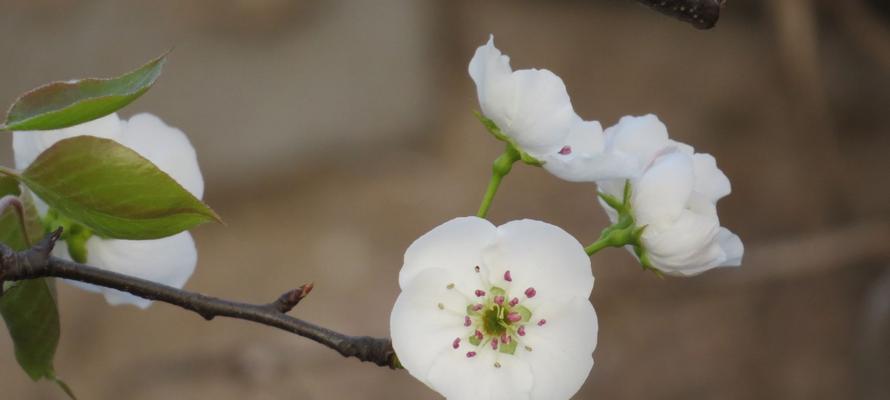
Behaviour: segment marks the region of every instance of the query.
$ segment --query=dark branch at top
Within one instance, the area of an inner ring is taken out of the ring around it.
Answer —
[[[715,27],[720,15],[721,7],[725,4],[726,0],[638,0],[639,2],[648,6],[660,12],[691,24],[698,29],[709,29]]]
[[[335,350],[345,357],[352,357],[390,368],[399,368],[390,339],[347,335],[286,315],[294,307],[313,289],[310,283],[285,293],[272,303],[258,305],[236,302],[187,291],[145,280],[50,256],[51,250],[61,234],[61,227],[27,251],[17,252],[0,243],[0,288],[3,281],[15,281],[47,277],[54,277],[75,280],[124,291],[146,299],[168,303],[194,312],[209,320],[218,316],[246,320],[278,328],[309,339]]]

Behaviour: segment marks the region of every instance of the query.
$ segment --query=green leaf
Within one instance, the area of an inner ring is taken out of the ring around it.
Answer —
[[[94,233],[106,237],[126,239],[155,239],[172,235],[208,221],[221,221],[216,213],[152,163],[131,149],[114,141],[90,136],[78,136],[60,141],[42,153],[20,176],[21,181],[49,205],[63,215],[90,228]]]
[[[22,225],[16,212],[12,209],[5,210],[0,216],[0,242],[18,251],[28,248],[30,243],[36,243],[43,237],[44,229],[29,192],[24,192],[19,195],[24,211],[24,225],[27,230],[27,238],[22,233]],[[14,187],[3,187],[7,184],[6,179],[0,179],[0,197],[7,195],[16,195],[19,190],[17,181]]]
[[[103,79],[94,78],[71,81],[50,83],[27,92],[17,99],[8,111],[4,127],[0,129],[24,131],[29,130],[48,130],[69,127],[102,117],[122,108],[144,94],[154,83],[160,74],[167,55],[166,53],[137,69],[115,78]]]
[[[5,293],[0,298],[0,314],[4,320],[14,343],[16,359],[24,370],[32,379],[49,378],[54,379],[52,363],[59,337],[59,317],[51,280],[43,279],[35,279],[16,283],[4,282]],[[25,237],[17,212],[11,207],[0,213],[0,241],[15,250],[20,251],[29,247],[29,243],[39,241],[44,231],[33,203],[27,192],[22,193],[17,182],[9,182],[10,177],[2,177],[0,181],[0,196],[19,195],[23,206],[25,226],[28,230],[28,238]]]
[[[0,299],[0,311],[14,343],[16,359],[25,372],[34,380],[38,380],[42,378],[55,379],[53,368],[53,361],[60,334],[59,316],[51,280],[45,279],[34,279],[19,282],[7,290]]]

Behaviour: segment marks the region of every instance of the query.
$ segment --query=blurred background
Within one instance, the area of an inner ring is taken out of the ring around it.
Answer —
[[[890,399],[890,6],[883,0],[729,0],[715,30],[699,31],[629,0],[474,1],[392,0],[164,0],[146,1],[0,0],[0,103],[10,104],[23,91],[53,80],[120,74],[175,46],[162,78],[152,91],[122,112],[125,117],[148,110],[187,132],[195,146],[207,183],[206,199],[229,223],[194,229],[201,261],[187,289],[244,301],[265,302],[298,285],[314,281],[316,289],[292,314],[346,333],[387,336],[389,312],[398,293],[397,276],[404,250],[418,235],[451,218],[474,213],[487,182],[491,162],[502,150],[473,117],[478,100],[465,68],[474,51],[492,32],[515,68],[546,67],[564,78],[577,113],[610,126],[624,114],[657,113],[673,137],[714,155],[733,183],[733,194],[720,203],[721,222],[744,239],[747,253],[741,269],[719,269],[691,279],[659,278],[642,270],[624,250],[610,249],[593,258],[596,284],[592,299],[601,320],[596,364],[578,399]],[[102,297],[60,285],[63,335],[55,368],[83,399],[434,399],[438,396],[408,375],[349,360],[302,338],[256,324],[222,319],[211,321],[160,303],[147,310],[107,306]],[[506,179],[490,215],[495,224],[525,217],[552,222],[589,244],[608,223],[589,185],[559,181],[540,169],[520,166]],[[32,383],[14,362],[10,340],[0,334],[0,386],[3,399],[54,399],[63,397],[50,383]],[[2,136],[2,160],[10,166],[9,134]]]

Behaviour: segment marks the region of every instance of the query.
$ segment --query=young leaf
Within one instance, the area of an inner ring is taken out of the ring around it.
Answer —
[[[8,195],[18,196],[23,207],[24,215],[24,225],[27,230],[27,238],[22,231],[22,224],[16,211],[11,208],[6,210],[0,214],[0,242],[18,251],[26,249],[33,243],[37,243],[42,237],[44,233],[44,229],[30,193],[26,191],[22,192],[19,187],[19,183],[11,177],[5,176],[0,179],[0,197]]]
[[[51,279],[35,279],[16,283],[4,282],[5,293],[0,298],[0,311],[14,344],[16,359],[27,374],[34,380],[45,378],[55,380],[53,369],[53,359],[60,336],[59,317]],[[7,195],[19,195],[23,206],[25,225],[28,231],[26,237],[15,209],[9,208],[0,215],[0,241],[15,250],[20,251],[26,249],[29,243],[36,243],[44,233],[36,209],[28,193],[20,190],[17,182],[13,184],[8,177],[0,178],[0,197]]]
[[[22,368],[34,381],[42,378],[55,379],[53,367],[53,361],[60,334],[59,315],[51,280],[45,279],[35,279],[19,282],[8,288],[0,300],[0,311],[11,336],[15,350],[15,357]]]
[[[79,136],[60,141],[42,153],[20,176],[23,183],[48,204],[67,217],[88,227],[96,234],[107,237],[125,239],[155,239],[172,235],[211,220],[221,221],[216,213],[152,163],[131,149],[114,141],[90,136]]]
[[[9,109],[4,126],[0,129],[21,131],[32,130],[48,130],[69,127],[102,117],[122,108],[146,92],[154,83],[160,74],[166,58],[166,53],[133,71],[115,78],[103,79],[95,78],[71,81],[50,83],[32,90],[19,97]]]

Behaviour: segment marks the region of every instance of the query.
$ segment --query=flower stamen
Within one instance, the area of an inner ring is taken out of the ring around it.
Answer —
[[[530,287],[526,289],[524,293],[525,294],[527,298],[532,298],[535,296],[537,292],[536,291],[533,287]]]

